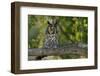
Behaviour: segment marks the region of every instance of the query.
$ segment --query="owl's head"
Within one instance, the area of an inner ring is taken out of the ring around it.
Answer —
[[[49,34],[55,34],[57,30],[57,22],[51,21],[53,22],[49,22],[48,20],[48,29],[47,30]]]

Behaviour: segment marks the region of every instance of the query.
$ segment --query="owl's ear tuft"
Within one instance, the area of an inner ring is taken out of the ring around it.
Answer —
[[[56,27],[58,23],[57,24],[57,20],[54,25]]]
[[[48,20],[48,24],[51,25],[51,24]]]

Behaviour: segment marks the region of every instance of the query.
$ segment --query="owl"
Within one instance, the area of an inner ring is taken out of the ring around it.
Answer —
[[[57,33],[57,21],[53,20],[51,21],[46,22],[48,23],[48,25],[46,30],[46,34],[44,47],[47,48],[57,48],[58,44]]]

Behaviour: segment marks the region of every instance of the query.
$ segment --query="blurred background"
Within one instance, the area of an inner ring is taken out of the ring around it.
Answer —
[[[87,41],[88,37],[87,39],[88,35],[87,37],[88,33],[88,18],[86,17],[75,17],[55,16],[57,17],[51,16],[46,16],[32,15],[28,15],[28,47],[31,48],[43,48],[45,38],[45,34],[48,24],[47,22],[49,22],[47,21],[54,17],[55,18],[57,19],[57,36],[58,42],[60,47],[64,47],[70,43],[82,43],[87,44]]]

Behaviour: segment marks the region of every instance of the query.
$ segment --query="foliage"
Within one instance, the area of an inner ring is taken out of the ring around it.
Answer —
[[[59,46],[63,47],[67,45],[65,44],[72,43],[81,43],[79,42],[87,44],[87,41],[88,37],[87,39],[88,35],[87,37],[88,31],[88,18],[86,17],[73,17],[65,16],[67,17],[63,16],[58,16],[54,17],[57,18],[57,22],[58,38]],[[28,15],[28,47],[31,48],[43,48],[44,44],[45,36],[46,29],[48,25],[47,21],[53,17],[55,16],[49,16],[33,15]]]

